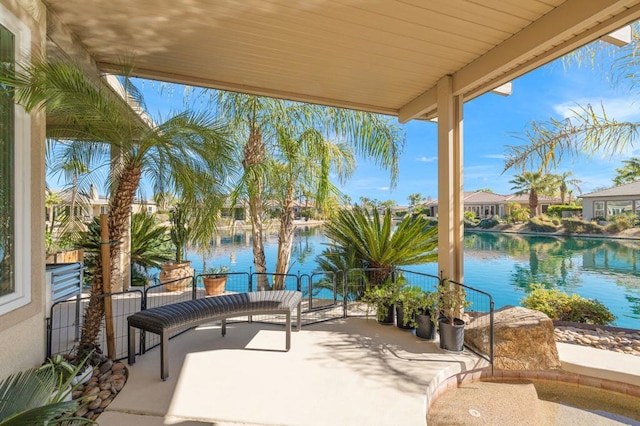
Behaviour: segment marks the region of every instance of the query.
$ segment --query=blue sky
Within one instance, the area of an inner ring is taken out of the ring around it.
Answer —
[[[507,194],[512,192],[510,181],[514,173],[513,169],[503,173],[506,146],[525,143],[514,136],[523,132],[531,121],[545,121],[552,117],[559,119],[565,117],[578,105],[604,105],[607,114],[619,120],[640,121],[640,110],[635,97],[627,87],[616,87],[607,79],[611,65],[608,55],[599,55],[596,66],[571,64],[555,61],[514,81],[511,96],[487,94],[466,103],[464,109],[464,190],[469,191],[488,188],[497,193]],[[341,189],[356,203],[361,196],[382,201],[391,199],[400,205],[407,205],[408,194],[419,193],[426,197],[437,198],[437,124],[430,122],[413,121],[403,126],[406,132],[406,145],[400,160],[399,184],[391,190],[389,174],[364,159],[358,159],[357,171]],[[640,156],[640,148],[611,159],[598,154],[565,160],[555,172],[560,174],[571,170],[576,178],[582,180],[580,187],[584,193],[612,185],[615,169],[621,166],[623,160],[632,156]],[[140,82],[150,114],[155,119],[179,108],[183,90],[181,86],[164,86],[162,94],[158,92],[158,85],[154,83]]]
[[[464,190],[469,191],[488,188],[497,193],[506,194],[513,192],[509,181],[518,170],[509,170],[502,175],[506,146],[523,144],[514,134],[522,134],[530,121],[545,121],[552,117],[559,119],[567,116],[576,105],[603,105],[609,115],[619,120],[640,121],[640,110],[636,101],[637,97],[630,94],[628,88],[614,87],[607,79],[608,64],[602,64],[593,70],[589,64],[580,67],[576,65],[566,66],[559,60],[513,81],[513,90],[510,96],[487,94],[468,102],[464,106]],[[355,176],[342,189],[355,200],[362,196],[383,201],[391,199],[402,205],[408,204],[407,196],[413,192],[437,199],[437,124],[429,122],[412,122],[405,126],[407,139],[405,149],[400,162],[400,181],[395,189],[389,189],[388,174],[361,160]],[[580,186],[584,194],[598,188],[611,186],[616,169],[622,165],[621,161],[632,156],[640,156],[640,149],[636,149],[610,159],[601,155],[584,156],[574,159],[565,159],[555,173],[572,171],[575,178],[582,180]]]

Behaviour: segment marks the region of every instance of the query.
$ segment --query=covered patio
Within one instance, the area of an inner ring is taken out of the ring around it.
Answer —
[[[82,64],[89,74],[99,78],[106,73],[128,72],[134,76],[394,115],[403,123],[416,119],[437,119],[438,169],[439,234],[438,267],[444,278],[464,282],[463,253],[463,102],[492,91],[506,95],[510,81],[577,48],[598,39],[616,39],[611,33],[640,18],[640,0],[457,0],[424,2],[417,0],[313,0],[294,2],[287,0],[256,1],[80,0],[0,0],[0,23],[16,36],[17,59],[29,61],[38,50],[50,57],[67,56]],[[455,374],[465,374],[485,364],[474,355],[443,353],[435,344],[417,340],[413,335],[357,318],[313,325],[294,334],[291,352],[281,352],[282,330],[248,324],[233,326],[223,340],[216,325],[191,331],[171,341],[173,374],[165,384],[158,379],[158,349],[150,351],[133,366],[123,392],[100,418],[100,425],[203,424],[424,424],[429,392]],[[44,166],[46,115],[39,112],[23,115],[15,145],[26,152],[15,161],[14,179],[21,184],[17,232],[21,239],[17,251],[17,301],[0,309],[0,340],[9,350],[0,352],[2,376],[42,362],[48,289],[45,274],[44,250]]]
[[[470,352],[452,353],[439,349],[437,342],[419,339],[410,332],[378,324],[375,319],[347,318],[306,326],[294,334],[290,352],[283,352],[283,327],[241,323],[232,324],[223,339],[218,324],[200,327],[171,340],[170,362],[172,374],[165,383],[159,379],[159,348],[152,349],[129,368],[129,379],[123,390],[98,419],[101,426],[132,424],[143,426],[158,426],[166,424],[326,425],[425,425],[427,407],[437,388],[450,377],[459,374],[461,380],[480,377],[479,369],[486,367],[489,363]]]

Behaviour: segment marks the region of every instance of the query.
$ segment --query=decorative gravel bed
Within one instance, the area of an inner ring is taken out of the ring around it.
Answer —
[[[582,345],[631,355],[640,356],[640,331],[636,330],[621,329],[609,328],[610,327],[563,325],[555,324],[555,340],[558,342]]]
[[[124,363],[107,360],[98,367],[94,372],[93,376],[84,384],[77,387],[73,394],[74,399],[85,396],[87,403],[75,413],[77,416],[95,420],[106,408],[116,396],[123,388],[127,379],[128,373]]]

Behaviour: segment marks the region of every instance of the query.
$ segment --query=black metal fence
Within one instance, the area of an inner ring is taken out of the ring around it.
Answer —
[[[380,269],[368,268],[334,272],[321,272],[304,275],[260,273],[245,273],[231,272],[223,274],[226,278],[225,292],[241,292],[270,290],[276,288],[301,291],[303,295],[302,326],[339,318],[356,317],[374,314],[361,300],[371,282],[391,281],[399,284],[418,287],[426,292],[436,292],[444,282],[440,277],[403,269]],[[124,359],[127,354],[127,329],[126,318],[136,312],[154,307],[208,296],[205,290],[203,279],[212,274],[200,274],[153,285],[146,288],[95,296],[103,300],[109,298],[113,307],[113,321],[115,334],[115,359]],[[76,313],[84,311],[92,296],[86,296],[53,303],[47,323],[47,356],[71,352],[78,340],[83,318]],[[494,342],[493,329],[494,302],[490,294],[464,284],[447,280],[450,284],[463,287],[467,304],[467,321],[477,325],[485,325],[486,332],[480,337],[483,343],[468,348],[492,363]],[[158,336],[137,331],[138,353],[160,344]],[[284,325],[283,319],[274,316],[265,315],[233,319],[237,322],[250,321]],[[97,341],[101,348],[107,348],[104,321]],[[186,282],[181,287],[178,282]]]

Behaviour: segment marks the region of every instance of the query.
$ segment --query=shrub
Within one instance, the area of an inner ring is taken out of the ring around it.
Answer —
[[[553,217],[562,218],[563,211],[574,213],[582,212],[582,206],[572,205],[550,205],[547,211],[548,215]]]
[[[578,218],[564,218],[561,222],[564,229],[566,233],[577,233],[596,234],[600,234],[603,232],[603,228],[594,221],[586,221],[582,219]]]
[[[638,215],[632,212],[627,212],[616,215],[610,216],[607,220],[611,223],[606,227],[606,231],[614,233],[623,231],[634,227],[638,219]]]
[[[489,218],[485,218],[480,221],[478,225],[481,228],[485,229],[492,228],[498,225],[500,221],[499,220],[499,216],[495,215],[493,217]]]
[[[555,221],[548,217],[549,216],[542,216],[530,218],[529,223],[529,227],[531,231],[538,232],[553,232],[557,231],[560,224],[559,220],[555,219]]]
[[[576,294],[570,295],[555,289],[546,289],[540,284],[531,284],[531,291],[521,302],[522,306],[542,312],[554,320],[576,322],[589,324],[608,325],[614,322],[616,317],[613,314],[607,307],[596,299],[586,299]]]

